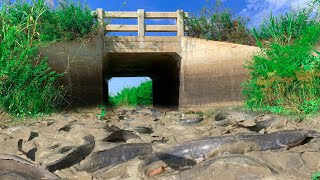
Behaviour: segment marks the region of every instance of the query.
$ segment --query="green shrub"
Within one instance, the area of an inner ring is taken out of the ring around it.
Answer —
[[[318,112],[320,103],[320,59],[319,54],[315,49],[315,44],[319,41],[320,33],[320,25],[314,19],[310,19],[309,11],[304,9],[294,13],[291,12],[277,18],[272,16],[262,24],[260,29],[255,31],[256,39],[261,48],[261,52],[253,57],[251,61],[248,61],[245,66],[250,72],[251,77],[243,85],[244,88],[243,93],[246,98],[245,105],[252,109],[261,109],[268,110],[273,112],[287,114],[291,113],[308,114]],[[267,38],[269,42],[262,42]]]
[[[230,42],[234,43],[250,45],[255,45],[253,36],[251,34],[246,25],[248,21],[244,18],[239,16],[238,17],[234,17],[231,12],[227,9],[222,7],[221,1],[217,0],[213,9],[205,7],[202,11],[199,16],[192,16],[186,19],[186,23],[190,30],[187,33],[188,36],[206,39],[210,40]]]
[[[91,11],[87,6],[83,6],[80,4],[76,5],[76,4],[72,2],[70,3],[60,3],[60,5],[57,9],[53,10],[46,11],[41,17],[40,28],[41,33],[39,38],[43,41],[64,40],[72,40],[78,37],[82,37],[87,34],[93,31],[94,25],[93,16],[91,15]]]
[[[264,20],[258,29],[254,29],[254,35],[258,41],[258,45],[264,44],[264,46],[271,45],[269,44],[275,42],[283,45],[292,43],[296,39],[301,37],[306,31],[308,27],[316,24],[317,22],[316,18],[310,18],[312,15],[312,8],[308,9],[292,10],[283,15],[276,17],[271,14],[269,18]]]
[[[109,97],[109,101],[112,105],[119,106],[127,106],[146,105],[151,105],[152,103],[152,81],[147,81],[142,83],[137,87],[128,88],[128,87],[123,89],[114,96]]]
[[[20,116],[28,116],[37,115],[43,113],[49,113],[57,109],[63,102],[66,89],[58,84],[60,78],[64,74],[59,74],[50,68],[45,58],[40,57],[38,50],[38,46],[42,43],[59,39],[71,39],[82,36],[91,30],[94,18],[88,19],[88,10],[80,11],[80,7],[72,4],[62,8],[54,9],[50,9],[47,5],[44,0],[35,0],[28,2],[18,0],[12,5],[3,3],[0,12],[0,108],[13,115]],[[87,22],[83,27],[79,24],[75,23],[74,25],[69,24],[72,19],[75,22]],[[72,18],[69,16],[73,13],[78,15]],[[52,30],[57,27],[56,31]]]

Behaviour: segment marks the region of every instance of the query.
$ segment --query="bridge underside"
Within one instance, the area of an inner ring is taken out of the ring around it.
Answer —
[[[104,86],[104,101],[107,102],[108,100],[108,80],[114,77],[130,77],[147,76],[152,79],[153,89],[153,105],[156,106],[174,107],[178,107],[179,103],[179,93],[180,81],[179,77],[180,67],[180,56],[175,53],[108,53],[103,59],[103,75],[106,80]]]
[[[116,77],[149,76],[153,82],[153,91],[154,105],[163,106],[171,106],[182,108],[187,107],[206,106],[211,105],[215,106],[239,104],[243,99],[241,92],[241,83],[248,77],[248,73],[243,67],[244,61],[250,59],[251,55],[259,51],[258,47],[239,45],[230,43],[218,42],[186,37],[103,37],[105,38],[96,37],[84,42],[76,41],[52,44],[48,47],[41,47],[41,54],[48,57],[48,61],[52,68],[59,72],[63,72],[68,68],[68,72],[64,77],[64,81],[67,85],[71,85],[70,94],[71,102],[75,104],[94,105],[100,104],[107,101],[108,90],[106,80]]]

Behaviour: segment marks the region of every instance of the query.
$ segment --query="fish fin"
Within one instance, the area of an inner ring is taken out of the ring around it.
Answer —
[[[25,156],[26,153],[23,149],[22,147],[23,139],[19,139],[18,144],[18,150],[24,154]]]
[[[33,161],[35,161],[35,153],[37,152],[37,148],[33,148],[27,152],[26,155],[27,157]]]
[[[22,139],[19,139],[18,144],[18,150],[22,153],[28,158],[33,161],[35,161],[35,154],[37,150],[37,148],[33,148],[27,152],[24,151],[22,147],[23,141]]]

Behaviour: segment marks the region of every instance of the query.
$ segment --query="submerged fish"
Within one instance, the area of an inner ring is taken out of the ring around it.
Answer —
[[[164,161],[165,163],[170,162],[171,164],[174,160],[175,165],[180,163],[182,167],[188,165],[195,165],[191,162],[197,163],[214,156],[224,152],[235,153],[242,153],[252,151],[259,151],[274,150],[279,149],[284,147],[287,148],[299,145],[309,138],[320,137],[320,132],[313,131],[299,130],[287,130],[272,133],[264,135],[258,134],[252,134],[232,135],[226,136],[208,137],[197,140],[186,142],[175,146],[163,152],[158,152],[153,154],[149,157],[145,159],[144,165],[146,166],[160,160]]]
[[[17,156],[3,154],[5,155],[0,155],[0,179],[5,179],[24,180],[45,179],[59,179],[57,176],[48,171],[43,168],[36,165],[24,159]]]
[[[109,166],[114,166],[121,163],[128,161],[135,158],[139,156],[150,154],[152,153],[152,148],[151,144],[145,143],[129,143],[131,144],[126,144],[120,145],[114,148],[101,151],[94,153],[88,157],[80,167],[76,168],[80,171],[86,171],[90,173]]]
[[[82,138],[86,141],[85,142],[84,144],[77,147],[68,147],[66,150],[70,149],[62,158],[56,161],[47,164],[46,168],[50,171],[52,172],[53,171],[70,167],[75,164],[78,163],[87,157],[93,150],[95,146],[94,136],[90,135],[88,135]],[[59,151],[62,152],[66,152],[63,150]]]

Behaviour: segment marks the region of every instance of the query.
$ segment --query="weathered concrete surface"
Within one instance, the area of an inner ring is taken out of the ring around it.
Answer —
[[[241,88],[240,84],[248,77],[248,72],[243,67],[244,60],[249,60],[252,55],[259,50],[257,47],[248,46],[230,43],[211,41],[187,37],[183,37],[181,40],[182,53],[181,51],[181,70],[180,101],[180,107],[186,107],[194,105],[206,105],[210,104],[221,105],[239,102],[243,100],[241,93]]]
[[[54,44],[40,49],[43,56],[48,56],[49,64],[60,73],[71,67],[64,78],[64,82],[72,84],[71,93],[72,98],[83,104],[95,104],[107,101],[108,87],[107,80],[113,77],[144,76],[149,76],[153,81],[154,99],[154,105],[188,107],[196,105],[208,105],[213,104],[217,105],[234,103],[242,101],[241,90],[240,85],[248,74],[242,66],[245,60],[249,60],[251,55],[259,50],[257,47],[246,46],[228,43],[211,41],[187,37],[96,37],[83,42],[77,41]]]
[[[103,99],[102,97],[103,93],[102,78],[102,40],[98,38],[94,38],[83,41],[77,41],[57,43],[46,46],[40,48],[41,55],[48,57],[48,61],[51,67],[55,70],[61,73],[67,71],[62,81],[67,85],[72,85],[70,91],[71,100],[84,105],[91,104],[101,103]]]

